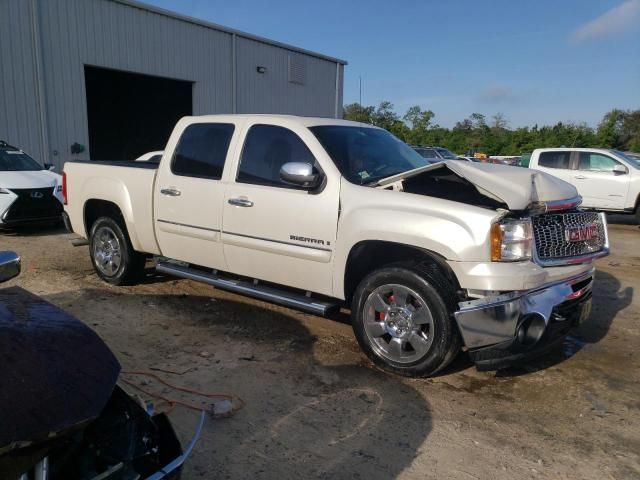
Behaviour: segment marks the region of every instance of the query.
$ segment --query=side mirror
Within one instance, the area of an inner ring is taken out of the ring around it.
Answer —
[[[283,165],[280,170],[280,178],[285,182],[305,188],[310,189],[318,187],[323,179],[322,174],[315,172],[312,164],[301,162],[290,162]]]
[[[55,170],[55,166],[51,164],[47,163],[44,163],[44,169],[49,171],[53,171]]]
[[[628,170],[626,166],[620,164],[616,164],[613,168],[613,171],[615,175],[620,175],[629,173],[628,172]]]
[[[0,282],[3,282],[15,277],[20,273],[21,267],[21,260],[18,254],[14,252],[8,251],[0,252]]]

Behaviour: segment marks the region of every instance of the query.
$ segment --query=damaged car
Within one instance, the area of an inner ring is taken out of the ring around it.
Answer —
[[[566,333],[589,315],[595,260],[609,252],[605,216],[580,209],[581,199],[573,186],[542,172],[506,166],[448,160],[433,164],[385,130],[370,125],[337,119],[268,115],[211,115],[182,118],[176,125],[159,163],[117,161],[105,162],[70,161],[65,164],[65,210],[67,227],[89,242],[89,254],[98,277],[116,286],[135,282],[143,272],[146,258],[156,256],[158,271],[321,315],[350,306],[353,330],[362,349],[378,367],[403,375],[433,375],[443,370],[463,348],[479,368],[497,368],[538,355],[561,340]]]
[[[0,357],[3,367],[3,380],[0,392],[0,477],[4,480],[113,480],[179,478],[182,464],[193,447],[202,423],[202,417],[196,434],[184,451],[165,413],[149,414],[147,405],[126,393],[117,383],[120,367],[117,359],[97,334],[80,321],[51,304],[19,287],[9,287],[0,290]],[[0,282],[16,276],[20,270],[20,259],[14,252],[0,252]]]

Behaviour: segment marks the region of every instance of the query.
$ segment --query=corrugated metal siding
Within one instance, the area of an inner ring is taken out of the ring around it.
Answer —
[[[262,43],[249,39],[237,37],[237,77],[238,113],[279,113],[299,115],[335,117],[335,85],[336,63],[310,56],[305,56],[305,76],[304,84],[289,82],[289,55],[302,55],[282,48]],[[264,66],[268,70],[261,74],[256,71],[257,66]]]
[[[231,95],[231,35],[180,21],[144,10],[104,0],[48,0],[39,2],[40,23],[43,41],[43,50],[50,148],[59,152],[58,164],[70,157],[70,145],[77,142],[87,147],[84,153],[72,158],[89,158],[86,99],[84,77],[84,64],[189,81],[194,81],[193,114],[230,112],[232,108]]]
[[[3,0],[0,3],[0,139],[22,148],[36,159],[43,159],[43,154],[39,126],[40,126],[37,93],[37,79],[35,63],[35,54],[33,46],[31,14],[31,2],[16,0],[9,1]]]
[[[0,138],[17,144],[41,160],[53,163],[60,168],[65,160],[72,158],[88,158],[89,148],[84,65],[88,65],[190,81],[194,82],[193,114],[233,113],[232,33],[181,20],[143,8],[107,0],[0,0]],[[335,113],[336,62],[305,54],[305,79],[303,85],[290,82],[288,78],[289,55],[295,53],[285,48],[236,35],[236,108],[238,113],[284,113],[333,117]],[[38,103],[38,80],[32,23],[31,8],[35,10],[41,43],[41,72],[47,131],[43,141]],[[70,147],[75,141],[86,146],[84,154],[71,156]],[[267,66],[267,72],[261,75],[256,72],[256,65]],[[41,150],[45,139],[48,143],[48,156]],[[342,84],[340,80],[340,109]]]
[[[343,89],[344,83],[344,65],[340,64],[337,64],[337,78],[336,82],[337,88],[337,96],[336,101],[337,105],[336,114],[336,118],[343,118],[343,97],[344,91],[343,93],[344,87]]]

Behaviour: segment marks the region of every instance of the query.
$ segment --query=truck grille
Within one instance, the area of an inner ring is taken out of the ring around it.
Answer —
[[[595,212],[568,212],[566,213],[537,215],[531,218],[536,249],[537,257],[540,263],[569,263],[577,257],[595,255],[606,250],[607,246],[607,237],[606,226],[603,215]]]
[[[35,220],[59,217],[63,209],[61,202],[54,196],[54,187],[49,188],[25,189],[11,189],[18,197],[4,214],[2,218],[5,223],[17,223]]]

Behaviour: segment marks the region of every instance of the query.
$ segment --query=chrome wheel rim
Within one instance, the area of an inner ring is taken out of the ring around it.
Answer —
[[[114,276],[118,271],[122,262],[121,248],[120,243],[114,231],[108,227],[104,226],[97,229],[94,235],[93,246],[93,253],[94,263],[101,273],[107,276]]]
[[[428,352],[433,342],[434,331],[434,324],[432,314],[423,297],[411,289],[402,285],[394,284],[389,284],[378,287],[372,291],[365,301],[363,316],[365,332],[375,353],[379,356],[396,363],[405,364],[414,362],[424,357]]]

